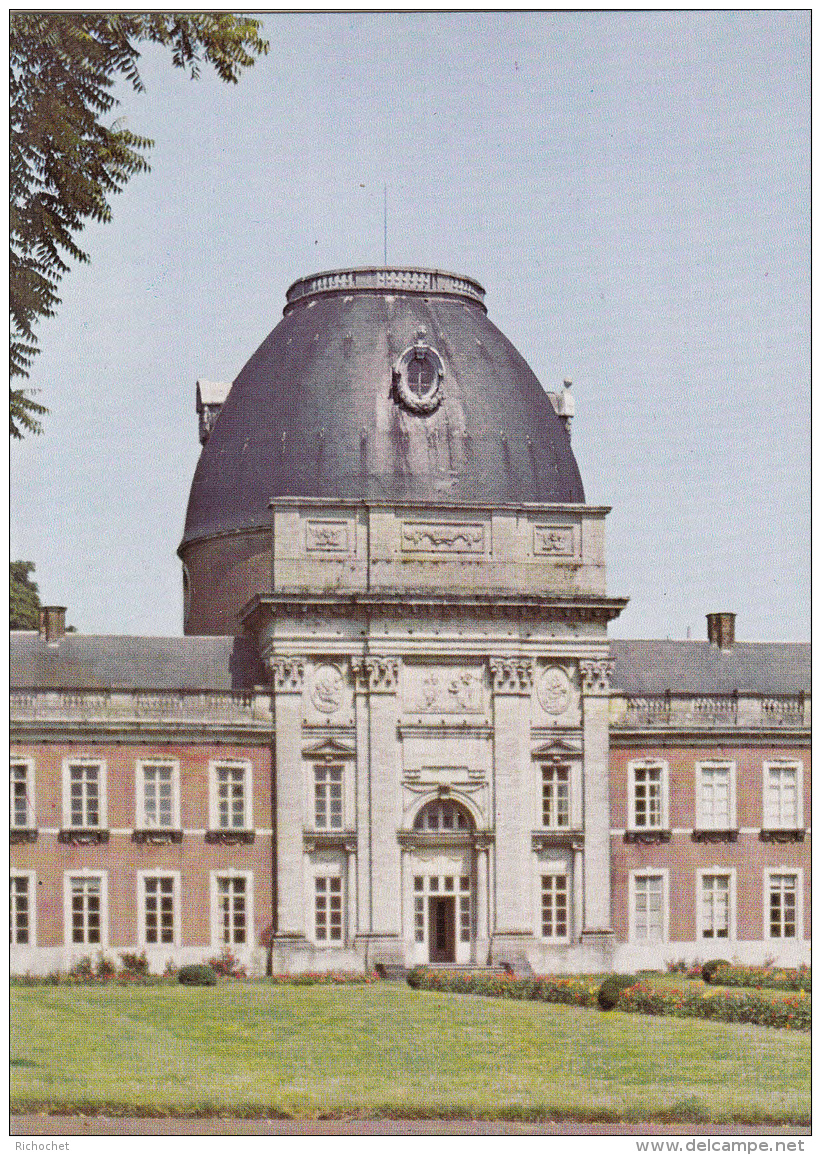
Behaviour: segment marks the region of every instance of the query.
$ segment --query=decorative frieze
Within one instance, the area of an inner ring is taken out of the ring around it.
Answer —
[[[533,663],[531,659],[515,657],[494,658],[489,659],[489,666],[493,680],[493,687],[494,693],[512,694],[528,694],[532,688],[533,676]]]
[[[582,688],[584,694],[608,694],[615,664],[611,659],[582,659],[579,664],[582,678]]]
[[[303,658],[293,657],[272,656],[266,659],[266,663],[272,672],[275,692],[290,693],[301,692],[303,686],[305,667]]]
[[[483,709],[483,680],[480,673],[468,669],[451,667],[433,668],[410,668],[406,669],[404,704],[405,712],[417,714],[472,714],[481,713]]]
[[[584,832],[580,830],[566,830],[536,831],[532,832],[531,838],[532,850],[537,851],[544,851],[552,848],[559,847],[575,850],[581,850],[584,846]]]
[[[480,523],[466,524],[422,523],[409,522],[402,525],[401,545],[402,551],[466,554],[483,554],[485,550],[485,525]]]

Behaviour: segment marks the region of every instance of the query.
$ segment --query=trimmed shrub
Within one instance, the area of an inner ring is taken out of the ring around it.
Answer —
[[[330,972],[308,972],[289,974],[277,974],[269,976],[269,981],[274,985],[310,986],[317,985],[339,986],[344,985],[361,985],[374,983],[380,981],[378,975],[374,972],[358,972],[332,971]]]
[[[208,960],[208,964],[214,971],[219,976],[227,978],[247,978],[247,972],[245,968],[240,965],[239,961],[233,953],[230,948],[226,946],[218,957],[216,956]]]
[[[462,972],[442,971],[416,966],[408,976],[407,981],[412,988],[520,1000],[527,1000],[590,1007],[595,1005],[599,984],[597,979],[589,976],[538,976],[521,980],[506,974],[484,974],[480,972]]]
[[[635,985],[639,981],[636,975],[620,974],[613,974],[606,978],[599,989],[597,996],[597,1002],[600,1009],[606,1011],[614,1009],[617,1005],[621,992]]]
[[[764,995],[751,991],[708,990],[697,986],[677,989],[640,982],[621,992],[618,999],[618,1009],[634,1013],[688,1017],[805,1031],[811,1030],[811,1000],[808,994],[801,992],[781,997]]]
[[[122,973],[138,976],[146,976],[149,972],[149,963],[145,951],[138,955],[133,952],[121,952],[119,956],[122,969]]]
[[[732,965],[729,961],[721,959],[714,959],[704,963],[701,969],[701,977],[705,983],[712,983],[716,974],[720,969],[728,968]]]
[[[414,966],[407,976],[406,980],[409,986],[414,989],[418,989],[422,986],[425,973],[425,968],[421,966]]]
[[[191,985],[214,986],[217,984],[217,974],[210,965],[196,964],[192,964],[181,967],[178,972],[177,978],[179,983],[185,985]]]
[[[741,966],[732,965],[721,969],[720,975],[714,980],[722,986],[793,991],[811,992],[811,968],[803,966],[798,968],[784,968]]]

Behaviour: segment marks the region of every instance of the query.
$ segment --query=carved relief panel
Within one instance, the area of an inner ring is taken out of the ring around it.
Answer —
[[[306,679],[305,712],[305,721],[315,724],[350,725],[353,721],[353,679],[348,670],[348,663],[343,659],[322,660],[318,658],[313,663]]]
[[[581,725],[580,695],[578,669],[576,663],[545,658],[538,661],[534,672],[533,717],[534,724],[540,726],[575,727]]]
[[[463,523],[455,524],[435,522],[426,523],[418,522],[404,522],[401,529],[401,548],[403,552],[412,552],[454,554],[483,554],[487,552],[489,532],[488,527],[481,523]]]
[[[404,714],[421,715],[476,715],[486,713],[486,690],[482,667],[478,665],[443,665],[406,665],[403,670],[402,685],[402,706]]]
[[[533,525],[533,534],[532,547],[534,556],[570,561],[580,559],[581,551],[581,527],[577,524],[554,524],[538,523]]]

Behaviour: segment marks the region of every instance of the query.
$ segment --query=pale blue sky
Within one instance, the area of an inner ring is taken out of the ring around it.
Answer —
[[[233,88],[205,74],[196,84],[182,77],[158,49],[144,55],[146,95],[123,90],[120,112],[133,130],[155,138],[151,169],[114,201],[114,223],[89,227],[81,239],[92,260],[65,277],[58,316],[43,324],[31,382],[50,409],[44,436],[11,445],[12,556],[35,560],[43,598],[68,606],[68,619],[85,633],[181,633],[180,541],[189,485],[199,450],[193,395],[197,377],[232,380],[281,316],[286,287],[315,270],[382,262],[382,183],[388,183],[388,262],[438,267],[476,276],[486,288],[489,314],[549,388],[570,376],[578,409],[572,437],[589,501],[614,506],[608,521],[609,590],[632,600],[611,633],[631,637],[704,637],[707,611],[735,610],[742,640],[801,640],[809,637],[809,20],[807,12],[659,12],[587,13],[278,14],[263,18],[272,51]]]

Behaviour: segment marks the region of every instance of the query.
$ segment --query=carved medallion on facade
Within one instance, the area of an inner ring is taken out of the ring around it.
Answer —
[[[343,701],[345,681],[341,672],[335,665],[323,664],[316,669],[310,694],[312,704],[319,712],[331,715],[339,710]]]
[[[483,685],[481,677],[476,673],[462,669],[447,669],[445,670],[420,672],[421,678],[411,690],[408,699],[408,711],[415,713],[480,713],[483,708]]]
[[[573,693],[571,684],[567,673],[561,667],[551,666],[541,672],[537,685],[537,694],[540,705],[546,713],[557,716],[566,713],[572,703]]]
[[[481,524],[406,523],[402,527],[402,551],[412,551],[465,554],[483,554],[485,549],[485,526]]]
[[[534,530],[533,550],[536,555],[563,557],[573,557],[575,553],[574,530],[572,526],[555,526],[535,525]]]
[[[309,552],[320,552],[347,553],[350,548],[349,525],[344,521],[308,521],[306,525],[306,547]]]

